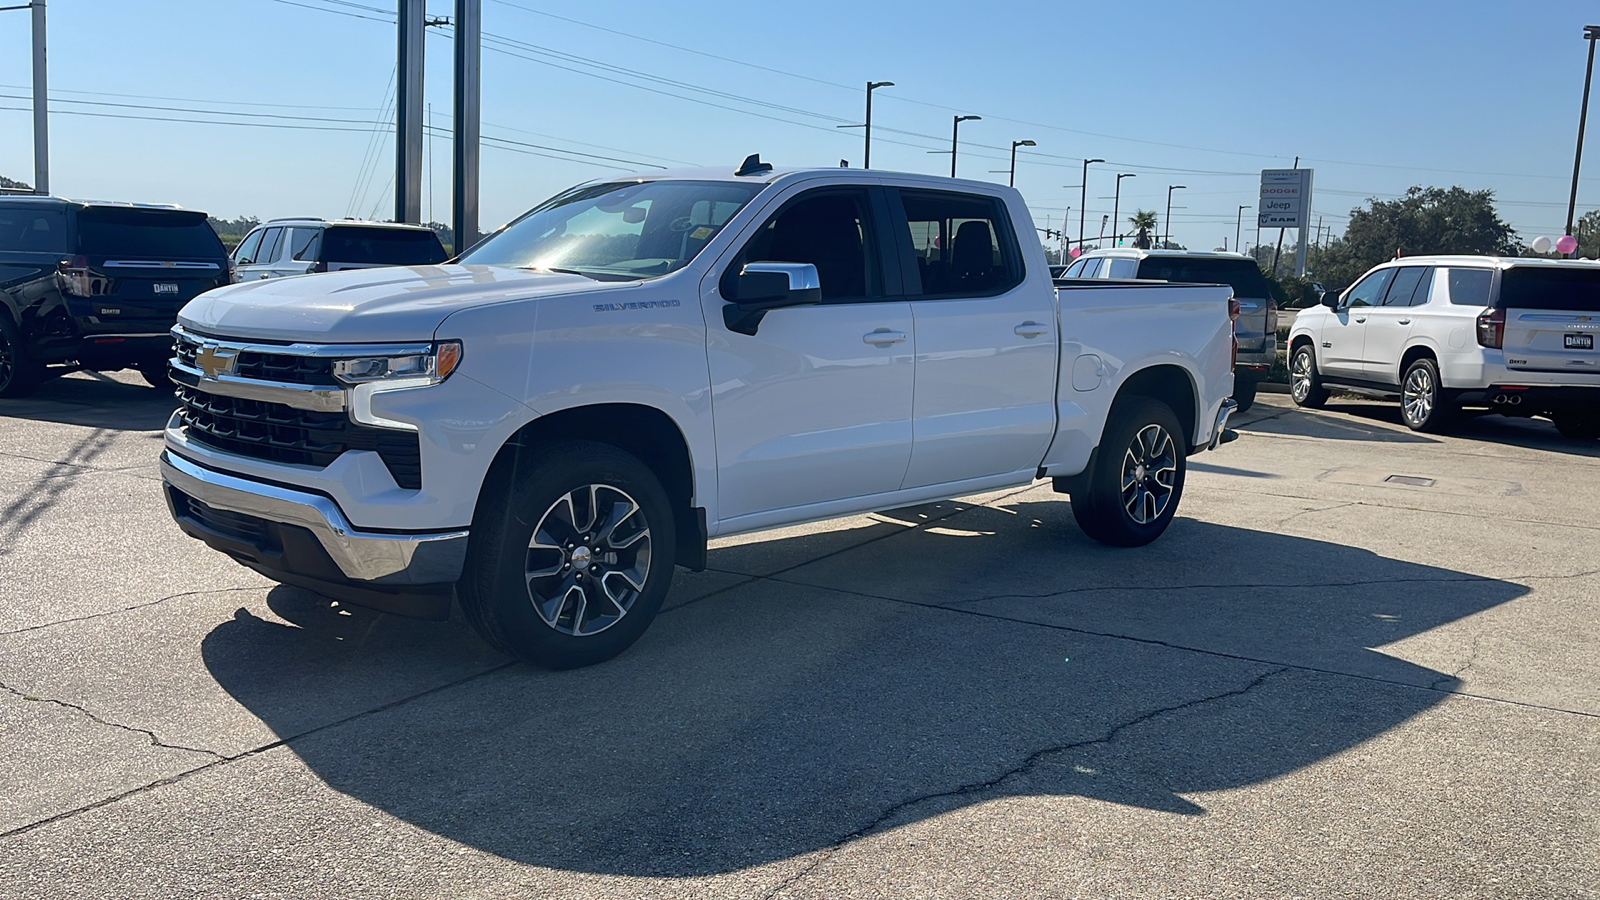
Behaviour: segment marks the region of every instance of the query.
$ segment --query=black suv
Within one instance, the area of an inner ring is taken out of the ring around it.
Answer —
[[[177,312],[199,293],[232,281],[228,254],[202,212],[162,206],[83,202],[40,196],[0,196],[0,398],[25,396],[44,378],[78,369],[111,370],[135,367],[153,387],[171,388],[165,373]]]

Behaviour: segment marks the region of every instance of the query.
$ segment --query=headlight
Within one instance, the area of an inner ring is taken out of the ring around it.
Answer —
[[[435,343],[428,352],[394,356],[380,356],[349,358],[336,361],[333,366],[333,374],[342,382],[352,385],[376,384],[395,385],[405,381],[405,387],[420,387],[439,383],[449,376],[459,364],[462,356],[462,344],[458,341]]]

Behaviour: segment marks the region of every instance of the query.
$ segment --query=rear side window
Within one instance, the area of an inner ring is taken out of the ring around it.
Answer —
[[[1600,312],[1600,267],[1561,267],[1518,266],[1507,269],[1502,274],[1498,307],[1579,312]]]
[[[383,265],[429,265],[441,263],[447,258],[442,245],[435,232],[409,229],[350,226],[332,226],[324,231],[319,259],[326,262]]]
[[[316,238],[321,232],[321,228],[295,228],[291,232],[290,254],[292,259],[299,261],[314,260],[316,251]]]
[[[119,260],[149,260],[220,259],[228,255],[203,213],[180,211],[87,207],[78,212],[79,253]]]
[[[1448,299],[1451,305],[1486,307],[1490,304],[1493,271],[1488,269],[1468,268],[1453,268],[1447,270]]]
[[[983,296],[1004,292],[1022,281],[1021,254],[1008,223],[1005,207],[998,198],[949,192],[901,190],[900,194],[910,231],[912,248],[921,280],[921,294]]]
[[[58,209],[0,208],[0,250],[28,252],[57,252],[66,253],[70,251],[65,211]]]
[[[1116,279],[1131,279],[1137,276],[1138,265],[1137,261],[1132,259],[1115,258],[1109,260],[1110,272],[1109,277]]]
[[[1412,305],[1412,298],[1426,271],[1425,267],[1401,267],[1391,281],[1389,289],[1382,304],[1391,307]]]
[[[1255,262],[1245,259],[1211,258],[1195,258],[1152,256],[1141,261],[1138,278],[1183,283],[1226,284],[1233,288],[1235,296],[1239,298],[1265,300],[1271,297],[1271,292],[1263,275]]]

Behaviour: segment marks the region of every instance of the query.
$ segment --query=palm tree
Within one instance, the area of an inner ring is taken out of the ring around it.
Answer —
[[[1133,229],[1137,232],[1134,243],[1137,248],[1149,248],[1151,244],[1150,234],[1157,226],[1157,218],[1155,212],[1136,209],[1128,220]]]

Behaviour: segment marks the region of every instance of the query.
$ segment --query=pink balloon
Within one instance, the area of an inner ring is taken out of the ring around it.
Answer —
[[[1577,240],[1571,235],[1564,235],[1555,242],[1556,250],[1563,254],[1569,254],[1575,251],[1577,247]]]
[[[1069,256],[1074,259],[1075,259],[1082,255],[1082,251],[1080,247],[1074,247],[1069,250]]]

